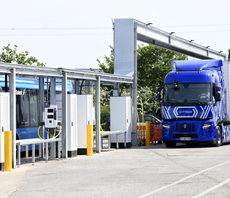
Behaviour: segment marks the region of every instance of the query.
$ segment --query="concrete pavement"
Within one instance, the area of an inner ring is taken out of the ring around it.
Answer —
[[[12,169],[14,170],[7,172],[3,172],[5,171],[0,172],[0,197],[3,198],[8,198],[12,193],[16,191],[17,187],[20,183],[30,164],[24,164],[20,168]]]
[[[219,147],[213,147],[207,146],[201,147],[197,146],[193,147],[179,146],[173,149],[168,149],[163,145],[152,145],[148,147],[134,147],[127,149],[122,149],[102,152],[101,154],[95,154],[92,156],[78,156],[74,158],[59,160],[42,161],[36,162],[34,166],[30,163],[22,165],[11,172],[0,172],[1,193],[0,197],[18,198],[31,197],[35,198],[46,197],[50,197],[61,198],[65,197],[102,198],[132,197],[143,198],[145,197],[182,198],[198,197],[207,198],[213,197],[218,198],[229,198],[230,190],[230,145],[226,145]]]

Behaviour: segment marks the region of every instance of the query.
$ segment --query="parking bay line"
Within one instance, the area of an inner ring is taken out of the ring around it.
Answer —
[[[220,187],[229,182],[230,182],[230,178],[228,179],[223,182],[218,184],[219,185],[214,186],[211,188],[210,188],[203,192],[193,197],[193,198],[197,198],[206,194],[212,191],[213,190],[214,190],[219,187]]]
[[[168,185],[162,187],[151,192],[146,194],[139,197],[137,198],[143,198],[151,195],[162,190],[177,184],[186,180],[200,174],[210,170],[224,165],[230,163],[230,159],[229,161],[227,161],[221,164],[214,166],[198,172],[186,177],[182,179],[172,183]],[[226,179],[225,183],[229,182]],[[219,187],[218,184],[216,188]]]

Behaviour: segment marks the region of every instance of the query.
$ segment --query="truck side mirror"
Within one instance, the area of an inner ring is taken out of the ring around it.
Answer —
[[[214,88],[216,92],[221,90],[221,87],[217,86],[214,86]]]
[[[158,101],[156,102],[160,102],[161,100],[161,92],[160,94],[161,90],[162,92],[163,86],[161,86],[157,88],[157,92],[158,92],[156,100]]]
[[[220,93],[215,93],[214,95],[215,101],[218,101],[216,102],[221,101],[221,98]]]
[[[157,92],[161,92],[161,91],[163,88],[163,86],[157,88]]]
[[[230,125],[230,120],[225,118],[222,120],[224,126],[229,125]]]
[[[160,102],[161,100],[161,94],[159,92],[157,95],[156,101],[157,99],[157,102]]]

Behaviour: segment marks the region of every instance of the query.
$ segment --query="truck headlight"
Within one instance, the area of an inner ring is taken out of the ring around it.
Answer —
[[[162,127],[167,130],[171,129],[170,128],[170,124],[163,124]]]
[[[211,125],[210,123],[204,123],[206,124],[202,124],[202,129],[208,129],[212,126]]]

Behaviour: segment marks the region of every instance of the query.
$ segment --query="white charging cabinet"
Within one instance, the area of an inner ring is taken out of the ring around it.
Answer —
[[[129,97],[111,97],[110,100],[110,129],[111,131],[115,131],[119,130],[126,131],[126,146],[128,147],[132,146],[131,139],[131,98]],[[124,136],[123,134],[118,136],[119,146],[120,148],[124,147]],[[111,147],[115,148],[116,146],[116,136],[112,136],[111,139]]]
[[[87,134],[86,136],[87,130],[87,125],[89,124],[93,125],[93,117],[94,119],[93,111],[94,113],[93,106],[93,99],[92,95],[78,95],[77,98],[77,111],[78,109],[77,124],[78,122],[77,129],[78,133],[77,136],[78,154],[81,155],[86,155],[87,153]]]
[[[0,170],[4,170],[4,161],[5,163],[4,156],[4,131],[10,131],[10,94],[7,92],[0,92]]]
[[[76,157],[77,155],[77,118],[78,113],[77,108],[77,95],[75,94],[68,94],[67,97],[67,145],[68,157]]]

